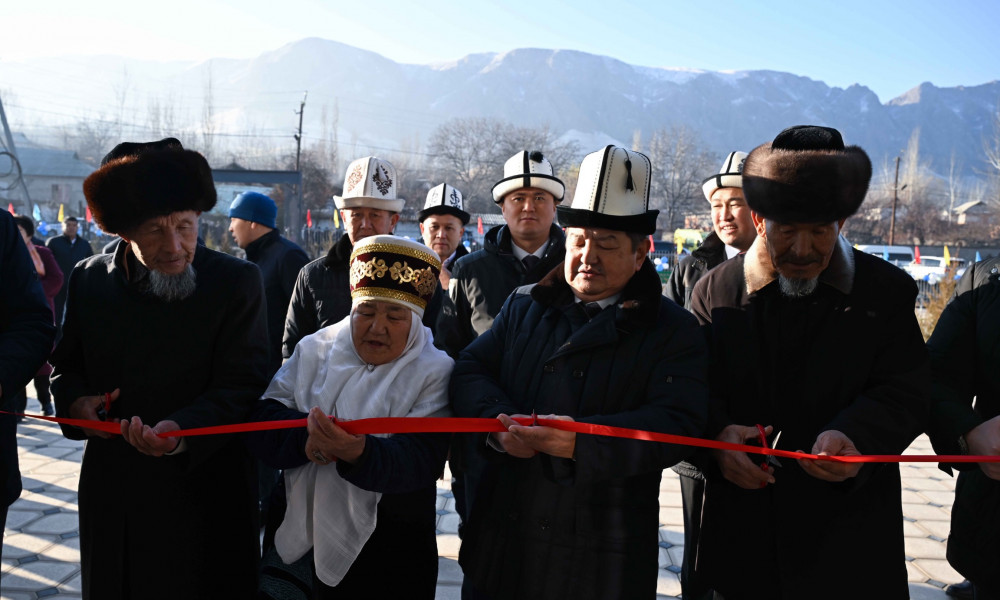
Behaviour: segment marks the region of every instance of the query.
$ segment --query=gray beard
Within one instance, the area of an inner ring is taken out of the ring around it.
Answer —
[[[798,298],[809,296],[817,289],[818,283],[818,278],[806,279],[790,279],[779,274],[778,277],[780,291],[785,297]]]
[[[196,271],[189,264],[183,272],[175,275],[168,275],[155,270],[150,270],[149,274],[147,291],[154,296],[167,302],[180,301],[190,296],[194,293],[196,286]]]

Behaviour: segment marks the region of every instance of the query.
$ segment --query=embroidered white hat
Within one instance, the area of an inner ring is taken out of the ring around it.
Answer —
[[[705,179],[702,184],[703,192],[707,200],[711,201],[712,196],[716,190],[727,187],[738,188],[742,188],[742,173],[745,160],[748,154],[740,151],[734,151],[729,154],[725,160],[718,174],[713,175]]]
[[[649,198],[651,165],[648,158],[641,153],[610,145],[603,149],[587,155],[580,166],[577,186],[571,205],[557,207],[559,222],[565,227],[591,227],[651,235],[656,230],[656,220],[659,210],[649,210]]]
[[[354,160],[348,167],[343,190],[343,196],[334,196],[336,208],[343,209],[366,207],[400,213],[404,206],[404,200],[396,198],[397,188],[396,170],[390,162],[372,156]]]
[[[463,197],[461,192],[452,186],[442,183],[430,189],[427,194],[424,207],[418,214],[418,221],[423,222],[429,215],[446,214],[452,215],[460,219],[463,225],[469,224],[470,216],[464,209]]]
[[[498,204],[502,203],[504,196],[515,190],[525,188],[536,188],[544,190],[552,194],[557,203],[562,201],[565,195],[565,185],[559,178],[555,177],[552,165],[539,151],[520,151],[507,160],[504,166],[504,177],[493,186],[492,191],[494,202]]]

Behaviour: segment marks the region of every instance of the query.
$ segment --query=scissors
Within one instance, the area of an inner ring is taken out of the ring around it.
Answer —
[[[769,445],[764,426],[757,424],[756,426],[759,433],[759,440],[763,448],[772,448],[776,447],[780,438],[782,432],[778,431],[774,436],[773,443]],[[761,469],[766,471],[769,467],[778,468],[782,466],[778,458],[772,455],[764,455],[764,459],[761,464]]]

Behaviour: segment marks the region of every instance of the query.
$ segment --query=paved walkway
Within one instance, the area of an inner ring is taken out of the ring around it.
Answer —
[[[76,494],[83,443],[62,438],[58,426],[30,418],[19,426],[18,440],[24,491],[18,501],[10,508],[4,540],[0,585],[3,600],[80,599],[79,545]],[[911,597],[917,600],[945,600],[944,585],[962,580],[945,559],[945,539],[948,534],[950,509],[953,499],[954,481],[929,462],[902,465],[904,528]],[[657,598],[677,598],[680,593],[678,575],[683,549],[681,498],[677,476],[668,470],[664,474],[660,497],[660,566]],[[457,563],[459,541],[456,532],[458,520],[447,478],[438,485],[438,544],[440,559],[438,599],[459,600],[462,575]],[[932,452],[928,440],[922,436],[908,449],[911,454],[928,454]],[[852,573],[841,565],[830,565],[830,577],[850,577]]]

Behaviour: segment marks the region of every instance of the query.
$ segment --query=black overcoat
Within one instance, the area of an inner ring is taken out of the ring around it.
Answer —
[[[87,259],[71,274],[63,336],[53,354],[52,390],[59,416],[68,416],[69,405],[79,397],[122,390],[109,415],[117,419],[138,416],[149,426],[168,418],[184,429],[243,421],[267,385],[267,339],[261,276],[256,265],[198,246],[192,263],[197,275],[196,292],[186,299],[168,303],[141,293],[127,279],[123,267],[129,245],[121,242],[114,255],[102,254]],[[256,485],[252,462],[237,435],[186,437],[186,452],[156,458],[141,454],[120,437],[88,439],[81,468],[79,495],[83,598],[99,599],[251,598],[254,594],[259,553]],[[63,426],[65,436],[83,440],[81,429]]]
[[[943,312],[928,343],[933,381],[933,399],[929,432],[936,451],[941,454],[962,454],[958,439],[980,424],[1000,415],[1000,257],[971,265],[957,286],[955,296]],[[947,554],[949,562],[963,575],[993,595],[1000,595],[1000,495],[1000,481],[988,478],[977,464],[943,465],[948,472],[952,466],[961,470],[957,482]]]
[[[577,304],[560,265],[528,293],[522,287],[511,296],[490,328],[461,353],[451,381],[451,398],[456,416],[491,418],[501,413],[569,415],[577,421],[700,437],[706,419],[706,346],[693,316],[662,296],[658,276],[648,260],[626,286],[620,303],[604,309],[588,322]],[[514,458],[478,444],[489,460],[463,539],[459,563],[477,588],[501,598],[654,598],[658,567],[659,487],[662,471],[688,454],[687,447],[582,434],[576,436],[575,461],[541,454],[529,459]]]
[[[760,268],[766,250],[760,237],[749,251],[711,270],[695,287],[692,309],[711,334],[711,391],[710,435],[715,436],[725,425],[773,425],[781,434],[779,449],[810,451],[819,433],[828,430],[843,431],[863,454],[900,454],[924,428],[927,414],[927,355],[913,309],[917,288],[907,274],[883,260],[852,249],[842,237],[814,295],[792,300],[781,295],[777,281],[763,277]],[[713,461],[706,470],[707,486],[697,570],[728,600],[744,598],[790,599],[855,597],[861,581],[869,598],[907,598],[899,468],[894,464],[866,464],[856,477],[841,483],[824,482],[805,473],[794,460],[781,459],[774,484],[759,490],[745,490],[724,479]],[[828,577],[833,566],[851,575],[843,578]]]

